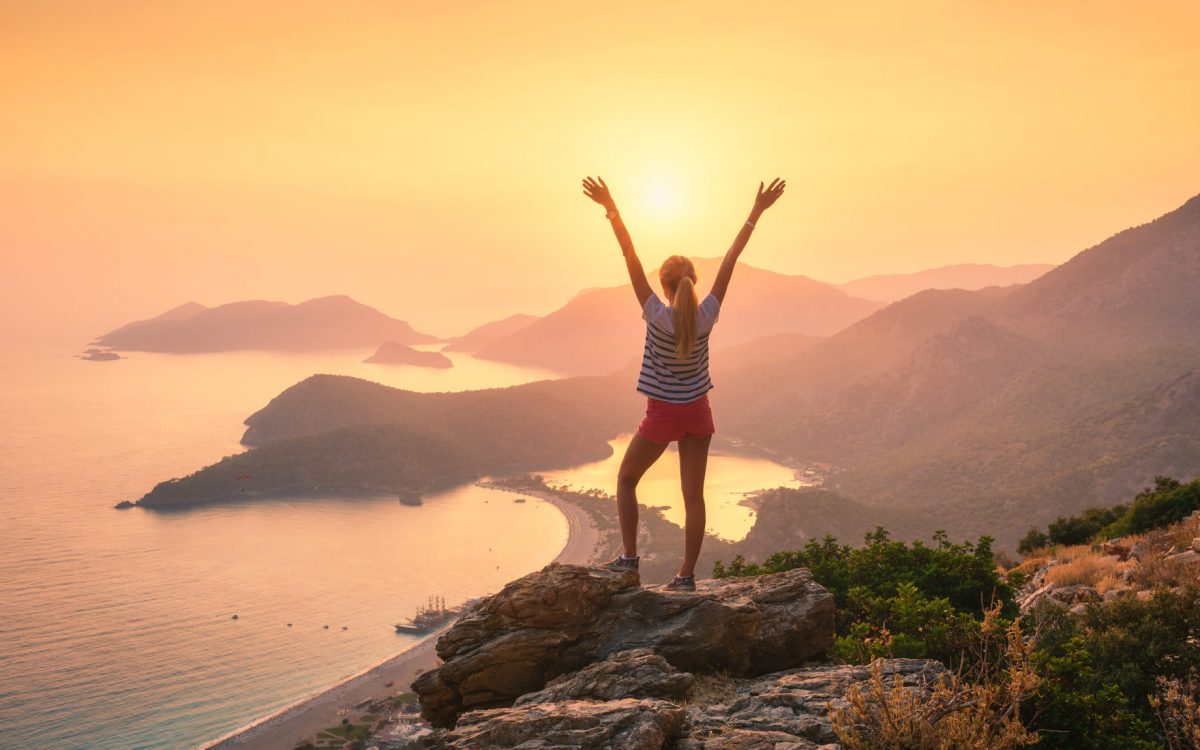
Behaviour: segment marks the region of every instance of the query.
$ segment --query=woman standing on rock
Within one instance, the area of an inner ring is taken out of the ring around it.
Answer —
[[[605,566],[616,570],[637,569],[638,482],[673,440],[678,442],[682,492],[685,505],[685,551],[679,572],[665,588],[673,590],[695,590],[695,567],[705,532],[706,518],[703,490],[710,441],[715,430],[707,393],[713,386],[708,373],[708,337],[718,317],[735,265],[761,214],[782,195],[786,182],[777,178],[766,189],[761,183],[750,215],[727,252],[709,294],[699,302],[695,288],[697,276],[691,259],[673,254],[661,266],[658,277],[671,306],[665,306],[651,288],[608,187],[600,177],[583,179],[584,194],[604,207],[625,258],[632,285],[647,326],[637,391],[647,397],[647,411],[628,447],[618,473],[617,501],[624,553]]]

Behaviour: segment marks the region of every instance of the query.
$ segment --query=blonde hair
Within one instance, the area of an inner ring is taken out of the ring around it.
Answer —
[[[685,256],[673,255],[666,259],[660,268],[659,277],[662,285],[672,296],[672,311],[676,342],[676,356],[680,358],[688,356],[695,346],[697,335],[697,317],[698,301],[695,286],[697,277],[693,262]]]

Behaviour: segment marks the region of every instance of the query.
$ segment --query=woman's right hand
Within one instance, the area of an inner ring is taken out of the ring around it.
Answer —
[[[760,213],[774,204],[783,193],[786,182],[780,178],[776,178],[765,190],[761,181],[755,201],[754,206],[755,211]]]
[[[615,203],[612,198],[608,187],[600,177],[597,177],[598,182],[589,177],[585,177],[582,183],[584,188],[584,194],[603,206],[608,210],[615,210]]]

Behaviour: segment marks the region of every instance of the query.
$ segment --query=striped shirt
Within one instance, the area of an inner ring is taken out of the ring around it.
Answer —
[[[711,293],[700,302],[697,312],[697,337],[692,352],[682,359],[676,357],[674,327],[671,308],[663,304],[655,293],[647,298],[643,311],[643,318],[647,324],[643,358],[638,380],[637,392],[654,399],[677,403],[686,403],[698,399],[714,387],[709,376],[708,338],[718,318],[720,303]]]

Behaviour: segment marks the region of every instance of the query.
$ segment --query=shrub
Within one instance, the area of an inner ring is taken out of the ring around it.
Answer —
[[[1018,552],[1022,554],[1029,554],[1036,550],[1046,547],[1050,541],[1047,534],[1035,528],[1031,528],[1022,539],[1018,542]]]
[[[1078,516],[1060,517],[1048,527],[1048,538],[1051,543],[1070,545],[1082,544],[1090,541],[1098,532],[1124,515],[1127,509],[1126,505],[1117,505],[1110,508],[1089,508]]]
[[[982,658],[974,660],[979,666],[970,673],[960,671],[946,674],[927,692],[906,687],[898,673],[889,686],[884,680],[881,660],[872,661],[867,687],[852,686],[847,693],[848,708],[830,710],[830,721],[841,745],[847,750],[953,750],[959,748],[976,748],[980,750],[1005,750],[1031,745],[1039,740],[1021,721],[1021,705],[1040,684],[1030,665],[1031,645],[1023,638],[1018,620],[1004,627],[997,605],[985,613],[972,648],[983,655],[994,653],[1000,645],[1001,658]]]
[[[1200,693],[1200,685],[1194,672],[1186,680],[1159,678],[1159,692],[1149,698],[1149,702],[1159,721],[1168,750],[1194,750],[1200,746],[1200,703],[1197,698]]]
[[[1131,506],[1124,514],[1103,529],[1102,536],[1112,538],[1165,526],[1181,520],[1192,512],[1200,508],[1200,478],[1185,485],[1171,478],[1159,476],[1155,478],[1155,486],[1146,488],[1136,496]]]
[[[865,535],[864,546],[856,548],[840,544],[831,536],[808,542],[802,550],[773,553],[760,565],[747,562],[740,555],[727,567],[719,562],[714,565],[714,577],[754,575],[803,567],[810,569],[815,580],[830,590],[839,606],[834,620],[838,639],[835,650],[843,658],[861,663],[882,654],[929,657],[956,667],[964,654],[960,643],[974,635],[977,621],[994,601],[1000,603],[1002,616],[1013,617],[1017,612],[1011,586],[996,573],[990,537],[982,536],[977,543],[951,543],[943,530],[934,533],[935,546],[891,540],[883,528]]]
[[[1037,712],[1032,725],[1043,735],[1038,748],[1086,748],[1118,750],[1161,747],[1156,728],[1156,717],[1148,698],[1160,688],[1159,678],[1183,680],[1200,667],[1200,590],[1193,588],[1177,593],[1161,588],[1148,601],[1126,596],[1102,605],[1088,607],[1083,615],[1077,617],[1055,612],[1040,626],[1033,664],[1043,681],[1029,708]]]

